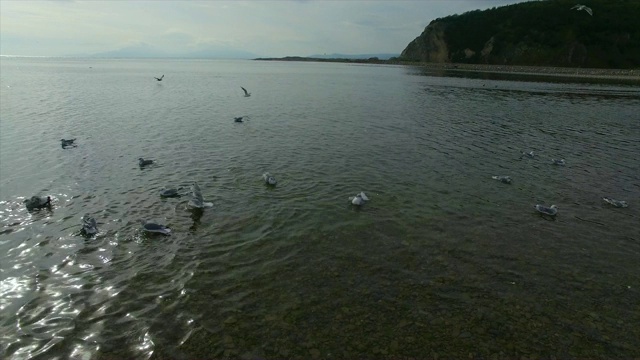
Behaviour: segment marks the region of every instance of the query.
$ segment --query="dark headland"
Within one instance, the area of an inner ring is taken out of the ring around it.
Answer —
[[[484,10],[478,10],[433,20],[420,35],[408,44],[399,56],[385,60],[374,57],[360,59],[303,57],[295,56],[280,58],[259,58],[254,60],[333,62],[361,64],[414,65],[443,70],[520,73],[588,77],[617,77],[640,81],[640,0],[587,0],[579,2],[592,9],[593,15],[572,8],[577,2],[573,0],[547,0],[526,2]]]

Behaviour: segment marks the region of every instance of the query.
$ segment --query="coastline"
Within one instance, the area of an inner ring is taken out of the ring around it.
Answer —
[[[640,83],[640,69],[583,68],[519,65],[464,64],[465,63],[442,63],[410,62],[395,60],[382,60],[374,58],[370,59],[342,59],[336,58],[326,59],[302,57],[285,57],[283,58],[258,58],[253,60],[266,61],[284,61],[307,62],[329,62],[355,64],[386,65],[414,66],[433,70],[469,72],[500,73],[504,74],[525,75],[537,75],[580,78],[605,79],[617,79]]]
[[[398,65],[415,66],[436,70],[457,71],[484,72],[489,73],[502,73],[528,75],[539,75],[568,77],[585,78],[616,79],[636,81],[640,82],[640,69],[620,69],[586,68],[553,67],[539,66],[509,65],[467,64],[437,63],[418,63],[402,62]]]

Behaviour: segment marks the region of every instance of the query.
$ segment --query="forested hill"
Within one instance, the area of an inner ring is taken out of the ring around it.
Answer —
[[[548,66],[584,67],[599,68],[640,68],[640,0],[546,0],[526,2],[482,11],[478,10],[434,20],[427,26],[423,33],[409,44],[402,53],[399,60],[409,61]],[[592,10],[593,16],[584,10],[570,9],[578,4],[586,5]]]

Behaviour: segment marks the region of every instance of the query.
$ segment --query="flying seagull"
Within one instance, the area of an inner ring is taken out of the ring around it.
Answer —
[[[160,78],[154,77],[157,81],[162,81],[164,77],[164,73]]]
[[[250,94],[244,87],[241,87],[245,94],[244,96],[247,97],[251,96],[251,92]]]
[[[578,11],[585,10],[588,14],[592,16],[592,9],[584,5],[578,4],[574,6],[570,9],[575,9]]]

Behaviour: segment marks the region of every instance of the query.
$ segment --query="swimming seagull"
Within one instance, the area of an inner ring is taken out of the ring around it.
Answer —
[[[578,4],[574,6],[570,9],[575,9],[578,11],[584,10],[592,16],[592,9],[584,5]]]
[[[565,160],[563,159],[552,159],[552,164],[562,166],[566,165],[565,164]]]
[[[157,81],[162,81],[164,77],[164,73],[160,78],[154,77]]]
[[[538,204],[533,207],[537,210],[537,211],[545,215],[554,216],[557,214],[558,209],[556,205],[552,205],[549,207],[544,206],[539,204]]]
[[[234,122],[243,122],[243,117],[234,117]]]
[[[267,185],[274,186],[278,183],[277,182],[274,176],[270,175],[268,172],[263,174],[263,179]]]
[[[140,167],[144,167],[144,166],[153,164],[154,161],[152,160],[146,160],[142,158],[139,158],[139,165]]]
[[[73,138],[75,139],[61,139],[61,145],[63,149],[67,147],[73,147],[78,146],[73,142],[77,139]]]
[[[171,230],[171,229],[163,225],[152,223],[147,223],[143,221],[143,229],[145,232],[154,233],[159,233],[161,234],[170,236]]]
[[[603,200],[608,203],[618,208],[624,208],[628,207],[628,205],[626,201],[622,201],[616,200],[606,197],[604,197]]]
[[[191,188],[192,193],[192,197],[188,203],[189,206],[200,209],[207,207],[212,207],[214,203],[208,202],[204,202],[199,186],[194,182]]]
[[[168,189],[163,189],[160,194],[160,197],[165,198],[176,197],[180,197],[181,195],[176,188],[170,188]]]
[[[245,94],[244,96],[247,97],[251,96],[251,92],[250,94],[244,87],[241,87]]]
[[[85,214],[82,218],[82,229],[81,231],[83,235],[88,236],[92,236],[98,233],[97,224],[96,220],[92,217],[87,214]]]
[[[33,196],[32,197],[23,201],[28,211],[30,211],[47,207],[51,207],[51,197],[49,196],[45,197]]]
[[[534,156],[534,151],[530,151],[529,153],[525,153],[523,150],[521,153],[520,160],[521,158],[527,156],[525,157],[533,158]]]
[[[492,179],[494,179],[506,184],[511,184],[512,180],[509,176],[492,176]]]
[[[349,197],[349,199],[353,205],[360,206],[364,204],[365,204],[366,201],[369,201],[369,199],[365,194],[364,192],[360,192],[360,193],[353,197]]]

